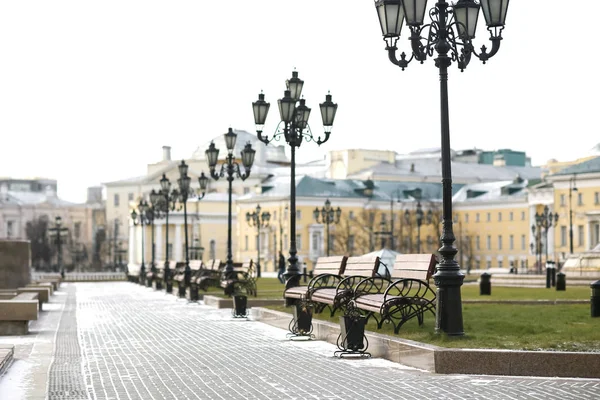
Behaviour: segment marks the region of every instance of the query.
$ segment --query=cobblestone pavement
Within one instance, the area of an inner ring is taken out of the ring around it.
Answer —
[[[54,362],[62,364],[60,368],[51,366],[49,399],[83,398],[100,399],[396,399],[600,399],[600,380],[496,377],[486,376],[448,376],[413,370],[385,360],[341,360],[333,357],[334,346],[320,341],[292,342],[285,339],[285,331],[257,322],[231,319],[230,310],[219,310],[179,300],[172,296],[133,284],[123,283],[79,283],[69,285],[66,304],[59,328],[62,343],[57,339]],[[76,315],[71,306],[76,304]]]

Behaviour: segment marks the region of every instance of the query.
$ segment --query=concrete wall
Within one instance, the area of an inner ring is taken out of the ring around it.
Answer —
[[[31,263],[30,242],[21,240],[0,240],[0,289],[5,289],[22,287],[30,283],[31,277],[30,267]]]

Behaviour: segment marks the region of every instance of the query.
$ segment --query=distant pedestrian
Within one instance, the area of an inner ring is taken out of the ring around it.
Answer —
[[[285,283],[285,278],[282,276],[285,272],[286,266],[286,262],[285,258],[281,252],[279,254],[278,269],[278,273],[277,277],[281,283]]]

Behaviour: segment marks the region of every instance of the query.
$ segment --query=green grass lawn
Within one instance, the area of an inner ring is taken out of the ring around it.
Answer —
[[[464,337],[452,338],[434,333],[434,315],[426,314],[424,326],[419,326],[416,319],[409,321],[402,327],[398,337],[453,348],[485,348],[537,350],[588,351],[600,351],[600,318],[590,318],[590,304],[560,305],[483,304],[470,304],[463,304]],[[515,288],[493,287],[491,296],[479,296],[479,285],[465,285],[462,289],[462,299],[497,300],[548,300],[567,299],[590,300],[590,287],[568,287],[565,292],[542,288]],[[283,287],[275,278],[260,278],[258,282],[259,298],[281,299]],[[394,335],[392,325],[385,324],[379,332],[374,322],[369,320],[367,330]],[[339,323],[339,314],[332,318],[326,312],[314,317]],[[290,309],[277,305],[268,308],[291,313]]]

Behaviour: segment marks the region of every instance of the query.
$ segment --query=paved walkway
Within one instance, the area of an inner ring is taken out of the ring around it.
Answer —
[[[133,284],[121,282],[63,284],[61,291],[39,321],[32,325],[33,334],[26,337],[10,339],[17,344],[16,362],[0,380],[0,399],[44,399],[40,392],[47,389],[48,399],[367,399],[594,399],[600,398],[600,380],[520,378],[480,376],[445,376],[414,370],[383,360],[341,360],[333,357],[335,346],[320,341],[304,342],[291,342],[285,339],[285,331],[252,321],[232,320],[229,310],[218,310],[198,304],[189,304],[172,296]],[[53,353],[47,351],[48,338],[53,336],[56,331]],[[8,343],[7,337],[1,337],[0,343]],[[46,351],[30,351],[37,346]]]

